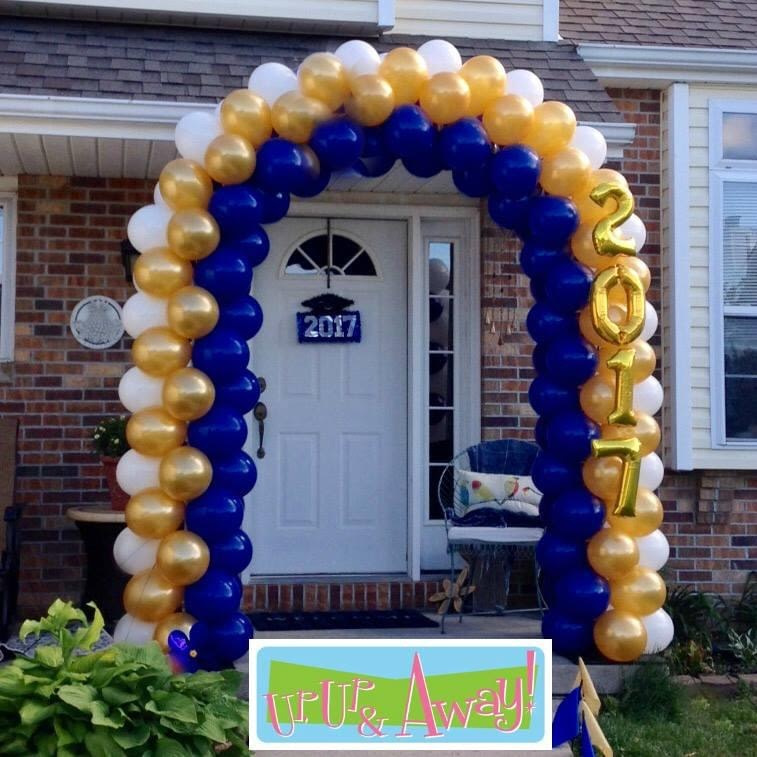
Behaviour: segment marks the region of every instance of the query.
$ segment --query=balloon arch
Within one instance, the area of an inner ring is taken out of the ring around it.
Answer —
[[[646,235],[624,176],[602,166],[608,148],[597,129],[577,125],[573,111],[562,102],[546,101],[539,78],[525,69],[506,72],[498,60],[482,54],[463,63],[455,46],[440,39],[415,49],[400,46],[381,57],[371,45],[353,39],[331,53],[310,54],[295,73],[279,63],[264,63],[251,74],[249,88],[232,91],[214,112],[194,112],[182,118],[175,129],[179,158],[163,168],[152,204],[138,210],[128,224],[129,239],[141,254],[133,270],[138,291],[124,306],[124,324],[133,341],[133,366],[119,383],[120,400],[132,414],[126,430],[131,449],[118,464],[118,481],[129,496],[125,528],[114,545],[117,562],[131,575],[115,637],[140,643],[153,638],[183,657],[187,668],[222,668],[246,652],[252,626],[239,609],[243,591],[239,575],[252,559],[252,544],[241,528],[245,496],[256,483],[255,463],[242,451],[247,431],[244,417],[256,403],[261,389],[248,367],[248,345],[263,324],[260,305],[249,295],[253,268],[265,260],[269,245],[263,226],[281,220],[288,211],[290,194],[311,198],[326,188],[333,172],[355,171],[364,176],[381,176],[399,160],[410,173],[425,178],[447,169],[461,194],[486,199],[491,219],[523,240],[520,260],[535,300],[527,319],[536,371],[528,396],[539,418],[534,434],[541,449],[531,475],[544,496],[539,509],[546,529],[537,551],[548,609],[542,627],[557,652],[577,656],[595,645],[608,659],[625,662],[668,646],[673,625],[662,607],[667,588],[657,572],[667,560],[668,544],[660,529],[663,506],[653,492],[662,482],[663,466],[656,453],[661,431],[652,416],[662,407],[662,388],[653,375],[656,355],[647,342],[658,326],[655,310],[645,299],[651,272],[638,256]]]

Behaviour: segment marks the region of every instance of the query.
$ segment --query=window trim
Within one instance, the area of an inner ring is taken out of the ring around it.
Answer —
[[[12,191],[3,191],[0,187],[0,203],[4,212],[3,235],[0,241],[0,253],[2,257],[2,273],[0,274],[2,286],[2,293],[0,297],[0,364],[13,362],[15,345],[15,313],[16,291],[16,246],[17,224],[17,194]]]
[[[757,439],[730,439],[726,436],[725,409],[725,316],[738,315],[741,308],[726,307],[722,298],[724,257],[722,227],[723,205],[723,185],[726,181],[757,184],[757,160],[723,159],[723,114],[728,113],[757,114],[757,100],[712,99],[709,104],[709,196],[710,200],[709,225],[709,315],[710,407],[711,445],[713,450],[744,450],[757,449]]]

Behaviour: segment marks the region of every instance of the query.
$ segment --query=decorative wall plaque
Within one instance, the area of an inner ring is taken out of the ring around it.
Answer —
[[[303,307],[310,308],[310,312],[297,312],[296,317],[298,342],[303,343],[353,343],[361,341],[361,325],[360,312],[345,310],[355,302],[331,293],[326,293],[302,302]]]
[[[124,331],[121,307],[115,300],[104,296],[94,295],[81,300],[74,308],[71,315],[70,326],[75,339],[82,345],[90,349],[101,349],[108,348],[116,344],[122,338]]]

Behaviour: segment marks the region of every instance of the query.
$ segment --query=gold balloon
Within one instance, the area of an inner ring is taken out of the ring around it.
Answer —
[[[478,55],[468,60],[461,68],[459,74],[468,84],[471,93],[467,116],[478,116],[482,114],[489,103],[505,94],[506,88],[506,75],[504,67],[496,58],[488,55]]]
[[[612,528],[633,537],[647,536],[659,528],[663,520],[663,506],[658,497],[648,489],[639,486],[635,503],[635,514],[631,517],[613,515],[614,502],[608,503],[607,521]]]
[[[554,153],[549,155],[543,159],[540,177],[540,182],[544,190],[551,194],[570,197],[584,185],[591,170],[591,165],[588,158],[583,151],[573,147],[567,146]]]
[[[241,136],[256,148],[263,144],[272,134],[270,108],[263,98],[248,89],[239,89],[231,92],[222,102],[220,108],[220,119],[225,132]]]
[[[378,73],[389,83],[393,90],[395,98],[395,106],[403,104],[412,104],[418,101],[423,84],[429,79],[429,74],[425,60],[414,49],[407,47],[397,47],[388,52],[379,67]]]
[[[159,180],[160,192],[166,203],[174,210],[179,210],[195,208],[206,208],[214,190],[210,178],[201,165],[191,160],[185,159],[177,159],[168,163],[161,172]]]
[[[634,383],[638,383],[652,375],[656,366],[656,357],[654,349],[645,341],[637,339],[626,346],[630,349],[634,349],[635,353],[631,371]],[[598,374],[604,376],[609,380],[613,380],[614,372],[606,366],[606,361],[612,357],[618,350],[617,345],[606,344],[599,347],[599,359]]]
[[[628,183],[626,179],[620,172],[607,168],[599,168],[592,171],[584,191],[587,196],[597,187],[605,183],[614,183],[628,188]],[[609,210],[613,210],[617,208],[617,201],[613,198],[608,198],[605,202],[605,207]]]
[[[167,302],[167,319],[171,328],[182,336],[191,339],[199,338],[210,333],[218,322],[219,314],[218,303],[210,292],[200,287],[194,286],[187,286],[174,293]]]
[[[157,624],[153,634],[153,639],[158,642],[163,652],[168,652],[168,636],[173,631],[181,631],[188,637],[192,627],[197,622],[195,617],[185,612],[177,612],[171,614],[160,620]]]
[[[606,439],[624,439],[634,436],[639,439],[641,446],[641,455],[644,456],[656,450],[661,440],[661,431],[659,425],[649,414],[635,410],[636,424],[630,425],[612,424],[603,426],[601,430],[601,438]]]
[[[448,72],[442,72],[431,77],[422,87],[420,97],[420,105],[431,120],[440,125],[449,124],[465,116],[470,106],[471,94],[469,85],[459,74]]]
[[[161,407],[151,407],[136,412],[130,417],[126,427],[126,437],[130,446],[138,452],[145,455],[158,457],[183,444],[187,429],[186,423],[173,417]]]
[[[273,106],[271,114],[273,127],[277,134],[281,137],[297,143],[304,143],[309,140],[315,126],[328,118],[331,114],[329,107],[320,100],[305,95],[297,91],[290,91],[280,96]]]
[[[192,367],[188,367],[177,370],[166,377],[163,385],[162,394],[163,403],[167,411],[173,416],[185,421],[195,420],[206,414],[212,406],[215,399],[215,388],[213,383],[206,374]]]
[[[167,229],[167,236],[170,248],[177,255],[186,260],[198,260],[206,257],[214,251],[220,239],[220,233],[214,218],[206,211],[198,209],[177,211],[170,219]]]
[[[193,276],[193,270],[190,262],[179,257],[172,253],[169,248],[153,248],[140,255],[135,262],[133,270],[133,277],[136,284],[142,291],[159,298],[166,298],[178,289],[191,283]]]
[[[651,273],[649,268],[643,260],[637,256],[618,255],[613,257],[602,256],[604,263],[597,267],[601,269],[605,269],[611,266],[622,266],[630,269],[638,276],[641,281],[644,292],[647,292],[651,283]]]
[[[183,446],[169,452],[161,461],[159,469],[159,478],[161,489],[169,496],[175,499],[185,501],[191,500],[201,495],[209,487],[212,477],[212,466],[206,455],[199,450],[188,446]]]
[[[307,97],[314,98],[324,104],[330,111],[334,111],[341,107],[350,93],[348,76],[341,61],[334,55],[325,51],[312,54],[305,58],[298,70],[297,74],[300,90]]]
[[[589,563],[595,572],[607,579],[615,579],[625,574],[638,564],[639,558],[639,551],[636,541],[631,537],[612,528],[603,528],[590,539],[587,548],[587,555]]]
[[[212,140],[205,153],[204,162],[206,171],[213,180],[225,185],[242,183],[251,177],[254,171],[256,163],[256,156],[255,151],[251,143],[243,137],[237,134],[223,134]]]
[[[600,376],[594,376],[582,386],[579,397],[581,407],[585,414],[598,425],[606,424],[608,416],[613,410],[615,403],[615,386],[606,379]]]
[[[592,494],[604,500],[611,500],[616,496],[619,489],[622,475],[623,462],[620,458],[612,456],[610,457],[590,457],[583,463],[582,474],[583,482]]]
[[[590,306],[585,306],[579,313],[579,330],[584,339],[595,347],[599,347],[610,344],[599,336],[596,332],[593,325]],[[627,310],[625,305],[611,305],[608,309],[608,316],[610,320],[616,323],[621,323],[625,320]],[[614,345],[616,351],[618,345]]]
[[[155,569],[144,571],[133,576],[128,582],[123,595],[123,602],[126,612],[139,619],[148,622],[156,622],[174,612],[180,606],[183,599],[183,588],[172,584]]]
[[[132,496],[127,504],[125,511],[126,524],[134,533],[147,539],[160,539],[176,530],[183,523],[185,507],[184,503],[170,498],[160,488],[153,488],[143,490]]]
[[[619,578],[610,582],[610,602],[615,609],[632,613],[641,616],[649,615],[662,607],[666,597],[666,588],[664,580],[657,572],[649,568],[638,566]]]
[[[573,136],[576,126],[576,118],[574,113],[566,104],[556,101],[547,101],[534,108],[534,118],[533,127],[523,140],[525,144],[531,147],[542,156],[552,154],[567,146]]]
[[[357,77],[351,81],[351,89],[352,93],[345,103],[345,110],[348,116],[365,126],[376,126],[384,122],[394,110],[395,100],[394,92],[390,84],[380,76],[366,74]]]
[[[615,662],[630,662],[642,655],[647,643],[647,632],[639,617],[630,613],[612,609],[602,614],[595,623],[593,630],[594,641],[600,652],[608,659]]]
[[[163,377],[175,370],[186,366],[191,357],[191,344],[167,327],[154,327],[142,332],[134,341],[132,348],[132,358],[135,365],[150,375],[158,377]]]
[[[492,141],[497,144],[505,146],[522,142],[533,126],[534,120],[534,109],[530,102],[520,95],[510,94],[498,98],[487,105],[484,111],[482,120],[484,128]]]
[[[180,586],[185,586],[195,582],[201,578],[207,570],[210,558],[208,547],[205,541],[195,533],[181,530],[170,534],[163,538],[158,548],[156,560],[156,567],[165,578],[173,584]]]

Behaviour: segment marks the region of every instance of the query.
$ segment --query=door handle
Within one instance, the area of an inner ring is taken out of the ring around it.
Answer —
[[[256,453],[257,458],[261,459],[265,457],[264,442],[264,422],[267,416],[267,406],[262,402],[258,402],[253,409],[253,416],[258,421],[259,441],[259,446]]]

